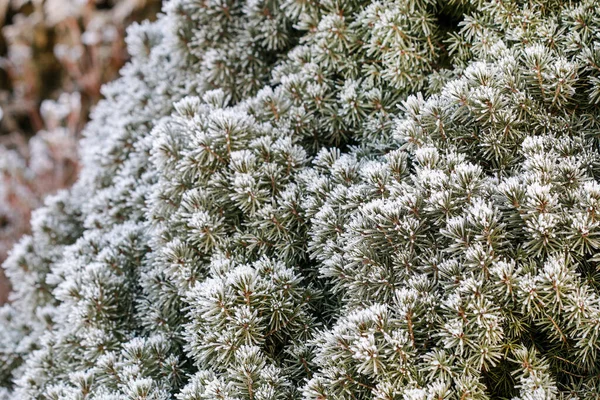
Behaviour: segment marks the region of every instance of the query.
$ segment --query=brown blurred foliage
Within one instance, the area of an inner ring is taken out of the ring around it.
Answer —
[[[6,257],[7,253],[20,236],[28,232],[31,211],[40,206],[46,195],[71,185],[76,178],[78,170],[77,143],[92,107],[100,98],[100,86],[116,77],[127,56],[124,40],[126,27],[133,21],[153,18],[160,9],[160,0],[0,0],[0,23],[2,27],[0,37],[0,264]],[[0,304],[7,300],[8,284],[0,269]]]

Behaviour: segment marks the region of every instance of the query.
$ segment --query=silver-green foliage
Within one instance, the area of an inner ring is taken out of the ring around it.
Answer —
[[[170,0],[156,23],[131,27],[128,42],[132,60],[122,71],[122,78],[104,88],[105,100],[97,107],[82,145],[84,167],[76,187],[52,198],[34,215],[32,236],[22,240],[4,266],[14,285],[11,303],[0,310],[0,397],[29,399],[359,399],[516,399],[597,398],[600,394],[600,285],[598,249],[600,245],[600,122],[600,9],[594,1],[444,1],[272,0],[268,1]]]

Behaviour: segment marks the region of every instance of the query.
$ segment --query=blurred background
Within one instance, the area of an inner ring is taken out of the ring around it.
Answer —
[[[160,10],[160,0],[0,0],[0,127],[0,263],[4,261],[12,245],[24,234],[28,233],[31,212],[42,204],[44,197],[72,184],[78,175],[78,141],[92,108],[100,98],[100,85],[117,77],[119,70],[127,60],[124,38],[127,26],[133,22],[148,19],[152,20]],[[0,304],[6,302],[10,287],[0,268]]]

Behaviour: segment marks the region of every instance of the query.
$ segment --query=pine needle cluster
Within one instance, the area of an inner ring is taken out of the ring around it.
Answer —
[[[11,303],[0,310],[0,380],[5,398],[122,400],[453,399],[597,399],[600,395],[600,188],[600,8],[595,1],[431,0],[360,1],[356,0],[170,0],[157,21],[131,27],[127,43],[132,58],[119,79],[103,88],[105,98],[95,111],[82,146],[84,170],[75,187],[52,198],[34,215],[33,234],[16,245],[4,267],[15,288]]]

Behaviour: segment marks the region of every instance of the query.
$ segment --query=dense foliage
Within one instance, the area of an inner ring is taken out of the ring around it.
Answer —
[[[94,112],[83,145],[83,171],[75,187],[52,198],[34,216],[32,236],[19,242],[4,266],[15,287],[11,303],[0,310],[0,378],[6,398],[65,399],[200,399],[255,400],[280,399],[597,399],[600,395],[600,257],[600,150],[600,8],[595,1],[435,0],[357,1],[252,0],[170,0],[157,21],[131,27],[127,43],[132,59],[118,80],[102,89],[105,98]]]

